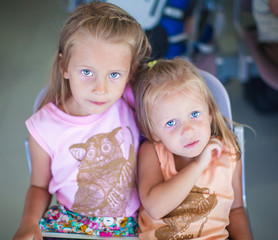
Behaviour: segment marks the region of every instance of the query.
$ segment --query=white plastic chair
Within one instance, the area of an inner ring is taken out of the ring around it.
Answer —
[[[232,120],[232,116],[231,107],[229,96],[226,90],[221,82],[215,77],[211,74],[203,70],[199,70],[201,74],[205,80],[215,99],[218,106],[223,116],[224,116],[228,119]],[[243,205],[248,217],[246,196],[245,175],[245,156],[244,151],[245,153],[244,144],[244,130],[242,126],[232,126],[232,123],[229,127],[236,133],[242,152],[242,191]],[[83,234],[63,233],[59,233],[43,232],[43,237],[60,238],[73,239],[104,239],[101,237],[97,237]],[[31,174],[31,160],[29,148],[28,139],[25,139],[25,147],[29,169]],[[34,112],[36,111],[40,101],[46,91],[45,87],[38,95],[35,102],[34,107]],[[139,239],[136,237],[112,237],[111,240],[117,239],[118,240],[132,240]]]
[[[204,71],[200,70],[201,74],[205,80],[209,88],[213,95],[222,115],[226,117],[227,119],[232,120],[232,116],[231,107],[229,96],[226,90],[221,82],[215,77],[209,73]],[[248,215],[247,206],[246,193],[245,172],[245,158],[244,137],[244,130],[243,126],[233,126],[231,125],[230,127],[235,133],[237,135],[238,141],[240,145],[242,153],[241,155],[242,163],[242,191],[243,205]]]

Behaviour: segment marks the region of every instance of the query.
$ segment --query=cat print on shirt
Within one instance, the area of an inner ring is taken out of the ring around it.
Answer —
[[[69,149],[75,159],[81,162],[78,168],[79,171],[77,176],[78,186],[72,210],[86,216],[107,216],[114,217],[124,216],[125,212],[130,200],[133,189],[134,191],[136,154],[132,145],[130,145],[128,159],[124,157],[121,146],[120,146],[123,142],[123,130],[119,127],[108,133],[101,133],[93,136],[86,141],[86,143],[80,143],[72,145]],[[132,136],[131,131],[128,131]]]
[[[210,194],[209,188],[201,188],[195,185],[192,189],[189,194],[183,202],[175,209],[163,218],[163,222],[167,225],[160,228],[155,231],[155,236],[160,240],[173,240],[190,239],[200,237],[204,226],[206,222],[207,216],[215,207],[217,203],[217,198],[215,194]],[[188,229],[193,222],[199,222],[200,224],[199,232],[197,234],[188,232]]]

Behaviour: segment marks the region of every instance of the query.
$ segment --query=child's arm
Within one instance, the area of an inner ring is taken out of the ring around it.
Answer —
[[[190,161],[184,168],[168,181],[164,181],[157,155],[153,144],[147,141],[143,143],[140,149],[139,154],[138,176],[139,192],[140,198],[143,205],[147,212],[155,219],[159,219],[172,211],[185,199],[205,168],[206,168],[211,160],[212,151],[217,150],[220,155],[222,143],[218,139],[213,139],[207,146],[200,156],[195,160]]]
[[[234,192],[235,197],[234,202],[231,209],[229,219],[230,219],[230,223],[227,229],[232,240],[237,239],[251,240],[252,236],[247,216],[245,211],[243,207],[242,192],[242,182],[241,178],[242,174],[242,167],[241,160],[237,160],[232,181]]]
[[[32,136],[29,136],[29,142],[31,157],[32,166],[31,181],[30,186],[28,190],[26,195],[23,213],[20,223],[20,225],[13,239],[13,240],[20,239],[20,240],[27,239],[42,239],[39,224],[40,219],[49,205],[51,198],[51,196],[48,191],[48,187],[51,176],[50,167],[50,158],[48,154],[36,143]]]

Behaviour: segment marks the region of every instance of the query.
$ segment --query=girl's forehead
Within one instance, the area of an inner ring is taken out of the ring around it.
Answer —
[[[131,45],[127,40],[116,38],[111,38],[109,39],[96,37],[91,34],[90,33],[83,30],[78,30],[74,35],[72,39],[71,46],[71,48],[73,48],[79,51],[78,49],[82,46],[104,46],[102,45],[116,46],[116,47],[120,46],[121,49],[126,49],[123,51],[127,52],[130,52],[132,56],[133,55],[133,51]]]
[[[180,84],[176,86],[174,85],[165,85],[160,91],[159,88],[153,90],[157,91],[157,97],[159,98],[163,98],[174,95],[179,94],[182,96],[190,96],[200,98],[204,98],[204,93],[201,88],[200,85],[195,82],[189,82],[191,83],[184,84]]]
[[[121,44],[132,45],[134,41],[132,38],[128,38],[121,35],[122,36],[114,36],[112,35],[108,37],[104,35],[100,34],[97,34],[92,31],[88,31],[85,29],[79,29],[74,33],[72,38],[73,40],[73,42],[77,42],[81,41],[86,42],[94,42],[96,43],[101,42],[110,43]]]
[[[165,96],[166,99],[174,97],[178,99],[184,99],[191,100],[197,102],[205,102],[205,100],[204,96],[200,90],[195,88],[191,88],[185,87],[187,88],[179,89],[175,89],[170,93]]]
[[[188,107],[188,104],[193,107],[193,106],[198,107],[196,106],[203,107],[209,107],[208,103],[203,93],[197,88],[185,88],[181,89],[177,88],[173,89],[166,94],[158,96],[155,100],[152,105],[151,110],[153,110],[159,106],[159,108],[163,107],[164,106],[170,106],[174,108],[186,104]]]

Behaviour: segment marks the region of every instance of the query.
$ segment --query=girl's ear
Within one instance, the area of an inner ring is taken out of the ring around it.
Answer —
[[[62,65],[62,60],[63,56],[62,53],[59,53],[58,59],[58,63],[60,72],[63,77],[63,78],[68,79],[69,77],[68,76],[68,72],[66,71],[65,70]]]

